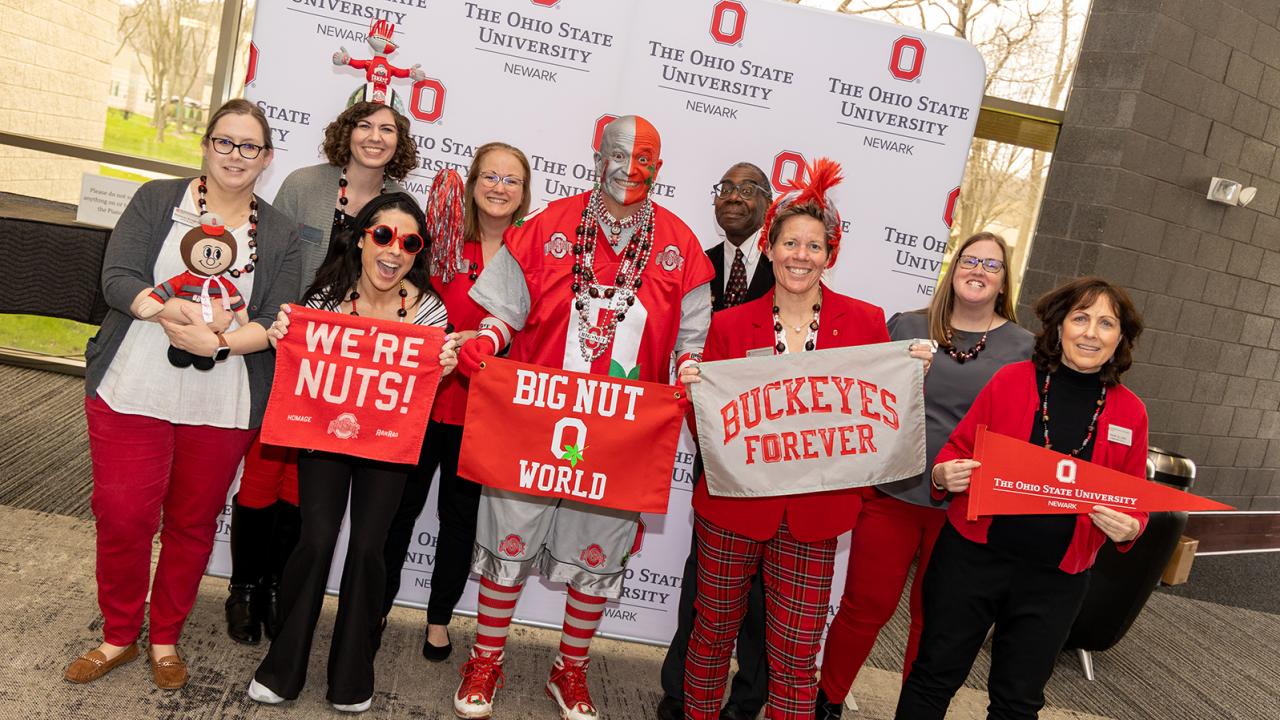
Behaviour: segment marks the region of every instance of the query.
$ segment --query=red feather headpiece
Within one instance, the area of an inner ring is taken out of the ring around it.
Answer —
[[[426,230],[431,246],[431,274],[440,276],[443,282],[450,282],[463,261],[464,227],[463,211],[464,199],[464,183],[456,171],[450,168],[437,172],[430,189],[425,210],[426,220]]]
[[[759,236],[759,245],[762,252],[768,251],[769,236],[774,220],[778,213],[788,207],[812,203],[818,207],[822,214],[830,253],[826,267],[832,267],[836,260],[842,235],[842,225],[836,204],[829,196],[829,191],[843,180],[841,166],[836,162],[827,158],[818,158],[797,174],[795,178],[783,188],[784,192],[771,205],[766,212]]]

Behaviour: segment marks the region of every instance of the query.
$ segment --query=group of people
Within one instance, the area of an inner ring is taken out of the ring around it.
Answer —
[[[176,646],[212,548],[216,521],[242,458],[245,468],[232,507],[232,574],[225,606],[228,635],[238,643],[271,645],[247,687],[252,700],[275,704],[300,695],[342,517],[349,512],[351,525],[328,664],[328,700],[341,712],[371,707],[377,654],[413,531],[437,471],[439,529],[422,655],[436,663],[452,656],[451,617],[471,573],[480,575],[477,628],[451,705],[459,718],[490,718],[501,686],[509,625],[530,574],[566,584],[564,626],[545,689],[564,720],[601,718],[588,687],[589,648],[608,601],[621,595],[627,559],[641,529],[637,513],[483,487],[457,475],[469,378],[494,354],[553,368],[688,385],[700,382],[700,362],[914,339],[902,362],[923,364],[927,457],[920,477],[865,488],[753,498],[713,496],[695,460],[694,541],[685,567],[678,626],[662,668],[658,719],[693,718],[835,718],[916,563],[898,718],[942,718],[993,625],[990,718],[1034,718],[1100,547],[1109,538],[1123,550],[1139,536],[1146,517],[1097,506],[1082,515],[965,519],[977,425],[1142,477],[1148,424],[1142,403],[1120,383],[1143,324],[1124,290],[1096,277],[1072,281],[1038,300],[1036,336],[1016,324],[1006,243],[982,232],[959,243],[927,309],[893,315],[823,284],[842,247],[842,223],[832,195],[843,170],[820,160],[777,195],[760,167],[738,162],[713,186],[715,218],[726,239],[708,250],[682,221],[648,196],[662,166],[660,134],[646,119],[628,115],[607,125],[595,158],[596,186],[530,213],[530,163],[519,149],[497,141],[476,148],[464,185],[437,182],[433,192],[461,194],[461,242],[446,253],[442,225],[399,185],[417,161],[407,119],[383,103],[355,102],[325,129],[324,163],[291,172],[271,205],[253,191],[273,156],[268,121],[255,104],[232,99],[212,115],[202,141],[203,176],[142,186],[112,233],[101,277],[110,312],[86,350],[86,407],[91,451],[102,643],[67,666],[66,680],[87,683],[138,657],[149,590],[148,654],[156,687],[181,689],[189,672]],[[272,381],[275,345],[288,334],[293,303],[309,308],[446,329],[441,381],[417,464],[399,465],[335,453],[273,447],[256,440]],[[173,297],[152,317],[141,310],[156,284],[182,269],[181,237],[212,214],[238,247],[231,273],[250,321],[242,325],[226,304]],[[839,536],[853,531],[846,581],[817,674]],[[169,345],[213,365],[180,367],[165,359]],[[162,547],[153,579],[149,576],[152,538],[159,530]],[[735,641],[740,667],[724,700]],[[678,253],[681,263],[658,263],[657,253]]]

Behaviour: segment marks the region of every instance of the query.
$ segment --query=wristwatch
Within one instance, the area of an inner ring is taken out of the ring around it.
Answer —
[[[219,345],[211,358],[216,362],[221,362],[227,359],[230,354],[230,348],[225,339],[224,335],[221,333],[215,333],[218,339]]]

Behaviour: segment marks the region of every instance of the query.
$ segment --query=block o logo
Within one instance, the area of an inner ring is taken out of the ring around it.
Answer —
[[[438,80],[431,78],[426,78],[414,84],[409,109],[411,114],[416,118],[425,122],[435,123],[440,120],[443,114],[446,90],[443,84]]]
[[[805,157],[800,153],[795,151],[787,150],[781,152],[775,156],[771,174],[770,180],[776,192],[785,192],[798,177],[802,177],[805,172]]]
[[[618,115],[606,114],[599,117],[595,122],[593,131],[592,148],[594,152],[599,152],[601,144],[603,131],[607,125],[617,119]]]
[[[897,79],[910,82],[915,80],[922,74],[925,51],[925,45],[919,38],[910,36],[901,36],[893,43],[889,69],[891,75]]]
[[[953,224],[955,208],[960,195],[960,187],[955,187],[948,195],[944,211],[944,221],[947,227],[951,228]]]
[[[256,75],[256,70],[259,52],[255,43],[251,42],[247,65],[246,76],[244,84],[248,85],[254,82]]]
[[[745,7],[739,0],[722,0],[713,7],[710,35],[718,43],[728,45],[736,45],[740,43],[744,33],[747,14]]]
[[[553,7],[557,5],[561,0],[531,0],[532,4],[539,6],[546,7]]]

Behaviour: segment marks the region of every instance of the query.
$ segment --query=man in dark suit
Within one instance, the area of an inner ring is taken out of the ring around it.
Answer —
[[[706,252],[716,270],[712,285],[713,311],[723,310],[760,297],[773,290],[774,278],[771,264],[758,247],[758,235],[766,211],[772,200],[772,190],[765,172],[750,162],[741,162],[731,166],[713,188],[715,219],[727,238]],[[747,614],[737,639],[738,671],[732,681],[729,701],[721,711],[720,720],[749,720],[757,717],[767,695],[767,667],[762,573],[757,573],[749,593]],[[657,708],[658,720],[684,720],[683,691],[686,654],[695,616],[693,603],[696,592],[696,551],[691,551],[686,561],[678,612],[678,625],[662,667],[661,678],[664,695]],[[694,483],[702,476],[702,463],[699,455],[693,466]]]

